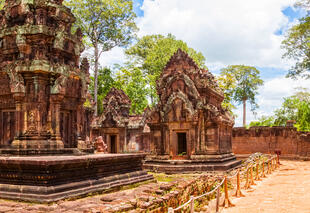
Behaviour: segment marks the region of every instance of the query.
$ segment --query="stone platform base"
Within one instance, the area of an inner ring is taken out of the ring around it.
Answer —
[[[148,174],[142,170],[142,161],[145,156],[144,154],[92,154],[94,155],[72,156],[42,156],[20,157],[0,157],[0,198],[46,203],[52,202],[63,199],[80,196],[93,192],[102,191],[125,185],[153,179],[153,176]]]
[[[232,154],[216,155],[209,155],[193,156],[194,159],[186,160],[167,160],[162,157],[149,158],[145,161],[143,165],[143,169],[154,172],[162,172],[167,174],[186,173],[199,173],[209,171],[226,171],[234,168],[240,165],[241,161],[236,159],[236,157]]]
[[[20,149],[9,148],[5,149],[0,149],[0,156],[5,156],[3,155],[10,156],[46,156],[51,155],[49,156],[62,155],[67,155],[74,156],[90,154],[94,153],[94,150],[90,148],[86,149],[71,148],[53,149]]]

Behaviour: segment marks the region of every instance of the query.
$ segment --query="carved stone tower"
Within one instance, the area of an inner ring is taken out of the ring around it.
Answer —
[[[6,0],[4,10],[0,11],[0,131],[0,148],[10,148],[22,150],[58,150],[64,148],[76,148],[79,141],[85,140],[87,128],[85,124],[87,121],[83,104],[86,98],[87,88],[89,81],[89,66],[86,58],[80,64],[80,54],[83,50],[81,30],[77,30],[75,34],[71,34],[71,27],[75,20],[69,9],[62,5],[62,0]]]
[[[149,112],[148,121],[151,131],[151,149],[153,156],[149,157],[144,166],[147,169],[172,173],[183,172],[189,172],[205,170],[225,170],[233,167],[241,163],[236,158],[232,152],[232,128],[234,124],[234,120],[230,113],[222,108],[221,104],[224,98],[223,93],[217,84],[214,77],[208,70],[200,69],[190,57],[186,53],[179,49],[171,58],[162,72],[157,83],[157,91],[159,98],[158,105]]]

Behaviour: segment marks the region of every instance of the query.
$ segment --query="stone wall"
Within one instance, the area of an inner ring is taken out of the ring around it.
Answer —
[[[248,129],[241,127],[239,128],[234,128],[233,131],[232,149],[235,154],[249,154],[257,152],[273,154],[276,149],[281,150],[282,157],[293,158],[310,158],[310,132],[300,132],[295,129],[297,128],[289,127],[252,127]]]

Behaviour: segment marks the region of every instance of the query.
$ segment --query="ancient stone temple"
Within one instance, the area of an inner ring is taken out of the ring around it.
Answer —
[[[91,114],[83,107],[88,89],[89,77],[89,65],[86,59],[80,60],[80,54],[84,48],[82,42],[82,33],[79,29],[72,35],[71,27],[75,20],[69,9],[62,5],[63,0],[6,0],[4,10],[0,11],[0,138],[0,198],[17,199],[40,202],[50,202],[74,196],[78,196],[92,192],[99,191],[152,178],[141,170],[143,155],[93,155],[82,152],[78,148],[89,151],[87,144],[90,128]]]
[[[156,107],[149,112],[148,119],[148,124],[151,130],[150,147],[152,154],[143,166],[147,169],[171,173],[188,171],[189,172],[209,170],[225,170],[233,167],[239,164],[232,152],[232,128],[234,124],[234,120],[228,111],[224,110],[221,105],[224,98],[221,90],[218,86],[214,77],[208,70],[200,69],[190,57],[186,53],[179,49],[171,58],[162,72],[157,83],[157,91],[159,98],[159,102]]]
[[[99,136],[102,136],[104,142],[107,144],[109,153],[135,152],[140,151],[148,151],[148,141],[149,135],[147,130],[145,130],[145,117],[141,115],[130,115],[131,100],[129,98],[122,90],[118,89],[112,88],[106,96],[103,101],[103,106],[104,110],[102,114],[95,121],[92,127],[92,137],[93,139]]]
[[[57,0],[51,1],[38,1],[6,0],[4,9],[0,14],[0,89],[0,147],[30,150],[58,150],[64,148],[76,148],[80,140],[85,142],[88,122],[83,105],[85,101],[89,80],[89,66],[86,58],[80,63],[80,53],[84,50],[81,31],[77,30],[75,34],[71,34],[71,26],[75,19],[69,10],[60,5],[62,1]]]

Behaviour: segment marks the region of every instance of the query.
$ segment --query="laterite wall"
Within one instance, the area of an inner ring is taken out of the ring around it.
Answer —
[[[295,129],[297,128],[289,127],[252,127],[248,129],[241,127],[239,128],[234,128],[233,131],[232,149],[235,154],[249,154],[257,152],[266,153],[274,153],[275,149],[279,149],[282,153],[282,157],[297,158],[301,158],[310,159],[310,132],[300,132]]]

